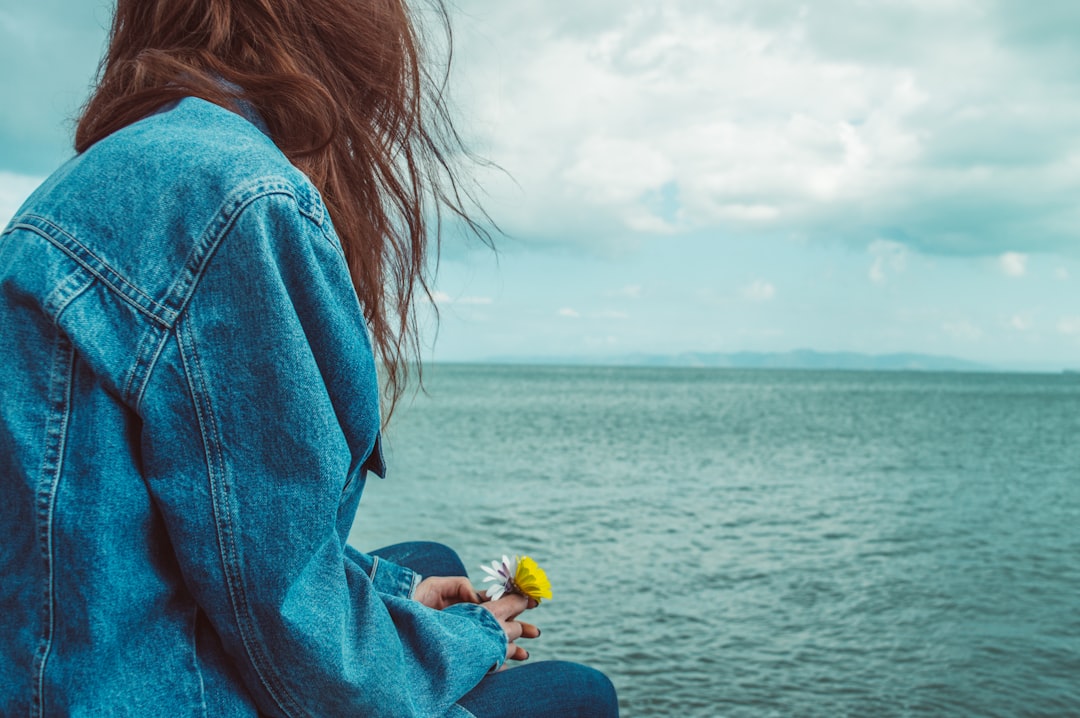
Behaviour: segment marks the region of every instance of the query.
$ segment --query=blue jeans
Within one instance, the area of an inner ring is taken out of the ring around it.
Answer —
[[[618,716],[618,703],[613,685],[603,673],[583,665],[562,661],[540,661],[487,675],[477,686],[460,700],[459,704],[478,718],[494,718],[502,716],[524,716],[563,718],[605,718]],[[406,542],[376,550],[374,554],[411,569],[424,576],[467,576],[466,570],[456,552],[444,545],[431,542]]]

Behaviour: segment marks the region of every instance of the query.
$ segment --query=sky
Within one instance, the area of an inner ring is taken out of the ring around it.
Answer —
[[[1072,0],[817,0],[813,4],[783,0],[605,0],[502,3],[461,0],[452,6],[455,51],[451,90],[460,129],[475,150],[498,166],[473,172],[487,210],[503,231],[496,253],[451,233],[445,239],[435,289],[441,320],[428,334],[427,357],[447,361],[809,349],[874,353],[912,352],[960,357],[1003,368],[1049,369],[1080,366],[1080,78],[1080,4]],[[112,10],[102,0],[0,0],[0,67],[0,149],[0,212],[6,220],[32,188],[70,154],[71,121],[88,92]]]

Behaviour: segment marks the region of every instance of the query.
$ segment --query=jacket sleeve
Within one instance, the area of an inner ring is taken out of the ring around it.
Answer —
[[[271,192],[256,197],[223,221],[228,225],[191,268],[192,292],[167,335],[139,402],[144,474],[165,524],[186,584],[217,631],[261,711],[272,716],[370,715],[377,716],[441,715],[504,659],[506,637],[487,609],[466,603],[435,612],[408,598],[415,576],[410,570],[360,554],[348,555],[339,527],[341,498],[373,447],[379,424],[374,358],[340,247],[326,221],[303,210],[292,194]]]

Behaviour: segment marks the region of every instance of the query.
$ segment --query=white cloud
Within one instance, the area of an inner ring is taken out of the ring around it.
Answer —
[[[952,338],[964,341],[978,341],[984,334],[982,329],[976,325],[966,320],[957,320],[959,321],[946,322],[942,325],[942,329]]]
[[[643,287],[639,284],[634,284],[630,285],[626,285],[616,290],[611,291],[607,293],[607,296],[612,297],[632,299],[639,299],[642,295]]]
[[[443,291],[437,290],[432,293],[432,299],[438,304],[470,305],[475,306],[480,305],[484,306],[493,304],[494,300],[490,297],[478,296],[470,296],[454,297]]]
[[[1055,270],[1054,275],[1057,280],[1062,281],[1067,281],[1070,277],[1069,271],[1064,267],[1060,267]]]
[[[903,272],[906,267],[909,250],[902,243],[881,239],[876,239],[869,246],[868,251],[874,257],[868,276],[874,283],[884,283],[887,279],[886,270],[896,273]]]
[[[1000,255],[998,259],[998,263],[1002,272],[1008,276],[1015,277],[1024,276],[1027,271],[1028,255],[1017,252],[1007,252]]]
[[[556,316],[565,318],[574,319],[584,318],[594,320],[624,320],[630,318],[626,312],[615,310],[603,310],[583,312],[570,307],[563,307],[556,312]]]
[[[753,283],[743,288],[743,297],[751,301],[761,302],[773,299],[776,293],[776,288],[772,283],[762,280],[755,280]]]
[[[1068,316],[1060,318],[1057,327],[1059,334],[1070,336],[1075,335],[1080,335],[1080,316]]]
[[[595,136],[585,138],[578,147],[574,163],[563,173],[563,179],[579,188],[586,199],[593,203],[603,205],[634,204],[646,191],[658,188],[671,179],[673,169],[667,157],[657,149],[641,142],[624,139]]]
[[[1032,325],[1031,319],[1023,315],[1014,315],[1009,318],[1008,325],[1011,328],[1017,331],[1026,331],[1030,329]]]
[[[869,3],[823,0],[797,11],[796,3],[743,0],[710,4],[606,1],[492,6],[465,0],[468,25],[458,43],[470,89],[461,103],[477,121],[483,151],[512,174],[517,184],[493,174],[484,177],[494,212],[512,234],[530,240],[617,247],[633,236],[699,231],[747,234],[765,231],[860,244],[886,239],[922,252],[995,256],[1007,251],[1067,247],[1080,220],[1080,139],[1073,129],[1080,118],[1080,95],[1062,92],[1052,72],[1039,72],[1042,49],[1010,40],[1016,26],[1006,7],[965,0],[946,2]],[[870,277],[878,282],[888,275],[888,264],[875,264]],[[1041,4],[1026,11],[1036,19],[1051,15]]]

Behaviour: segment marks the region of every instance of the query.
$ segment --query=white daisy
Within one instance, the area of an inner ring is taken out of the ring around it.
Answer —
[[[493,600],[497,600],[505,594],[515,590],[514,578],[516,574],[519,557],[515,555],[512,560],[504,554],[501,562],[496,560],[492,562],[490,567],[482,564],[481,569],[488,575],[483,582],[497,582],[486,589],[486,595]]]

